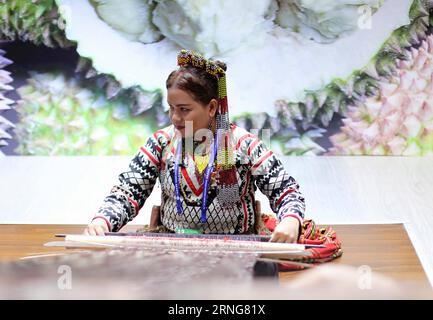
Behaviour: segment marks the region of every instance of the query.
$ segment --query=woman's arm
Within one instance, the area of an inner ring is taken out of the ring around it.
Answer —
[[[157,132],[149,138],[145,146],[141,147],[130,163],[128,170],[119,175],[119,183],[112,188],[110,193],[104,200],[96,215],[85,232],[91,234],[101,234],[102,230],[115,232],[120,229],[135,217],[136,217],[140,210],[151,193],[159,175],[162,145],[162,138]]]
[[[288,174],[281,162],[275,155],[261,140],[254,136],[247,139],[245,146],[245,151],[249,156],[251,168],[251,173],[254,177],[255,183],[262,193],[268,197],[271,208],[280,222],[273,235],[272,241],[291,242],[296,241],[299,234],[299,230],[302,225],[305,209],[305,200],[299,189],[299,186],[296,180]]]

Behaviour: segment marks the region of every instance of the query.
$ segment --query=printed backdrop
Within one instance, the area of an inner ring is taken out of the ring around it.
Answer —
[[[231,121],[256,133],[278,153],[288,155],[423,155],[433,154],[433,70],[432,1],[408,0],[166,0],[6,0],[0,2],[0,155],[133,155],[153,131],[169,124],[166,102],[165,80],[171,70],[176,69],[176,54],[183,48],[195,50],[208,58],[224,60],[228,66],[228,97]]]

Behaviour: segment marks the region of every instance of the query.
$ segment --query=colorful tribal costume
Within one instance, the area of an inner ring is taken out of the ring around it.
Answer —
[[[229,122],[226,88],[225,71],[212,62],[190,51],[182,50],[178,57],[178,65],[182,67],[187,65],[203,69],[217,78],[219,91],[219,106],[216,116],[217,124],[211,156],[205,170],[190,152],[186,151],[184,140],[172,125],[154,133],[140,149],[131,162],[128,170],[119,175],[120,183],[114,187],[104,201],[96,217],[105,219],[110,231],[117,231],[136,216],[151,192],[158,178],[161,184],[162,193],[161,206],[161,222],[168,230],[189,229],[199,230],[204,233],[224,233],[229,234],[254,233],[256,220],[255,191],[258,187],[269,199],[271,208],[280,220],[287,216],[298,218],[302,226],[305,208],[305,203],[296,181],[285,170],[281,162],[258,137],[234,125]]]

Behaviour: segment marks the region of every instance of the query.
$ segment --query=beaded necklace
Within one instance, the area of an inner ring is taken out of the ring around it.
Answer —
[[[205,172],[204,185],[202,196],[201,207],[201,222],[204,223],[206,222],[206,212],[207,208],[206,206],[210,179],[213,169],[213,164],[215,157],[216,152],[217,154],[218,142],[218,134],[216,134],[214,140],[214,147],[210,157],[209,161],[206,166]],[[175,165],[175,170],[174,179],[177,204],[178,215],[180,216],[182,213],[182,208],[180,194],[180,189],[181,189],[180,185],[179,170],[180,160],[182,156],[182,141],[180,138],[177,148],[176,152]]]

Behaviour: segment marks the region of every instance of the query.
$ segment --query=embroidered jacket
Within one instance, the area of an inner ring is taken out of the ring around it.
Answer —
[[[200,229],[206,233],[253,233],[256,215],[255,208],[255,192],[257,188],[269,198],[271,208],[280,220],[287,216],[293,216],[299,219],[301,224],[304,216],[305,206],[305,201],[294,178],[287,173],[281,162],[274,154],[258,137],[239,127],[232,125],[240,201],[235,208],[228,210],[221,207],[217,197],[217,182],[213,175],[209,187],[207,203],[207,221],[203,224],[200,219],[201,215],[201,202],[204,183],[204,171],[201,175],[191,155],[185,154],[179,173],[181,196],[182,214],[178,216],[174,178],[174,168],[176,148],[174,127],[170,126],[155,132],[139,150],[129,165],[129,169],[119,175],[120,183],[114,186],[109,194],[104,200],[95,218],[104,218],[111,231],[117,231],[137,215],[152,191],[157,179],[159,178],[162,192],[161,203],[161,220],[164,226],[174,231],[178,228]]]

